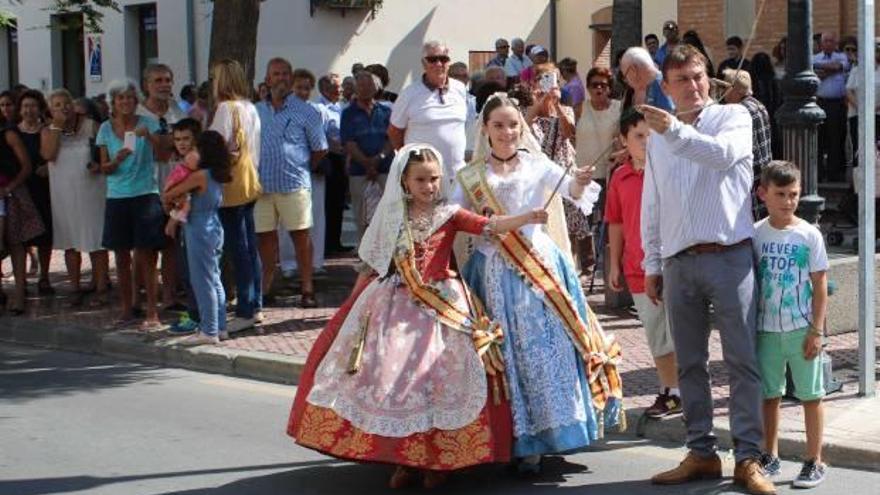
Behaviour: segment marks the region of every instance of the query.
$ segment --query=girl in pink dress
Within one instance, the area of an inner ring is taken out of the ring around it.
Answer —
[[[353,294],[331,320],[311,350],[293,406],[287,431],[299,444],[339,458],[397,465],[389,485],[395,488],[406,486],[422,476],[425,487],[441,485],[449,471],[483,463],[506,462],[510,457],[512,433],[503,369],[497,344],[501,338],[500,328],[488,319],[450,264],[454,238],[459,231],[481,236],[504,232],[531,223],[546,223],[546,212],[536,209],[516,216],[485,218],[439,200],[443,169],[438,151],[428,145],[409,145],[400,150],[391,168],[382,199],[360,245],[359,255],[374,273],[361,278]]]

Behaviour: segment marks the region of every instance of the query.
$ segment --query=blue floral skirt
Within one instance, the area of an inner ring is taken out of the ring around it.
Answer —
[[[488,256],[477,250],[463,269],[463,277],[478,297],[484,302],[490,316],[501,324],[505,335],[503,350],[509,387],[515,437],[513,455],[518,457],[580,451],[598,438],[597,416],[593,407],[584,363],[567,334],[560,319],[545,303],[542,295],[531,288],[515,270],[496,252]],[[587,321],[586,302],[575,270],[557,246],[547,236],[536,236],[533,242],[536,249],[548,263],[571,296],[582,318]]]

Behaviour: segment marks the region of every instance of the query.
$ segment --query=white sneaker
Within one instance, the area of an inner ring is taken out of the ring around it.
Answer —
[[[227,322],[226,328],[228,333],[231,334],[246,330],[254,327],[256,321],[252,318],[248,318],[236,317]]]
[[[211,336],[200,332],[183,338],[177,342],[178,345],[185,346],[214,345],[219,344],[219,340],[217,336]]]
[[[263,311],[257,311],[254,315],[254,323],[257,324],[262,324],[265,318]]]

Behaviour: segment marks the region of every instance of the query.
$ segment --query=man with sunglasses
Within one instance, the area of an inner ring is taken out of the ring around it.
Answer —
[[[413,83],[402,91],[393,106],[388,134],[394,148],[398,149],[405,144],[416,143],[424,143],[432,145],[440,151],[444,164],[444,194],[448,192],[456,171],[465,165],[467,106],[467,87],[459,81],[448,77],[448,71],[450,64],[449,49],[444,43],[437,41],[429,41],[422,48],[422,64],[424,72],[420,80]]]
[[[151,118],[159,122],[159,134],[163,135],[164,146],[156,148],[154,160],[157,180],[160,188],[164,185],[165,181],[171,170],[169,163],[173,149],[171,137],[171,127],[179,121],[187,117],[175,100],[173,94],[174,79],[172,69],[164,64],[158,63],[148,65],[143,72],[142,87],[145,97],[136,110],[137,115]],[[184,310],[185,306],[175,301],[175,291],[178,284],[179,273],[177,248],[174,240],[166,237],[166,243],[161,252],[162,304],[164,310]]]
[[[679,44],[679,29],[677,23],[670,19],[663,24],[662,33],[666,41],[656,52],[653,56],[654,61],[658,67],[662,67],[667,54],[677,45]]]
[[[500,38],[495,41],[496,56],[491,59],[486,65],[486,68],[495,66],[503,68],[509,56],[510,46],[507,40]]]

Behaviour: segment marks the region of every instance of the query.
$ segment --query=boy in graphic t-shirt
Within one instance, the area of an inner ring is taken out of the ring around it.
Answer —
[[[764,406],[765,453],[761,460],[767,475],[777,475],[780,470],[777,439],[780,401],[786,386],[785,369],[790,366],[796,396],[804,406],[807,450],[803,467],[792,485],[799,488],[811,488],[824,481],[826,468],[821,459],[822,439],[822,399],[824,392],[822,362],[818,358],[821,353],[827,300],[827,276],[828,262],[822,235],[816,227],[795,215],[800,195],[800,172],[795,164],[783,161],[772,161],[762,172],[758,194],[767,206],[769,217],[757,222],[753,246],[757,260],[760,291],[758,310],[758,357],[765,399]]]

